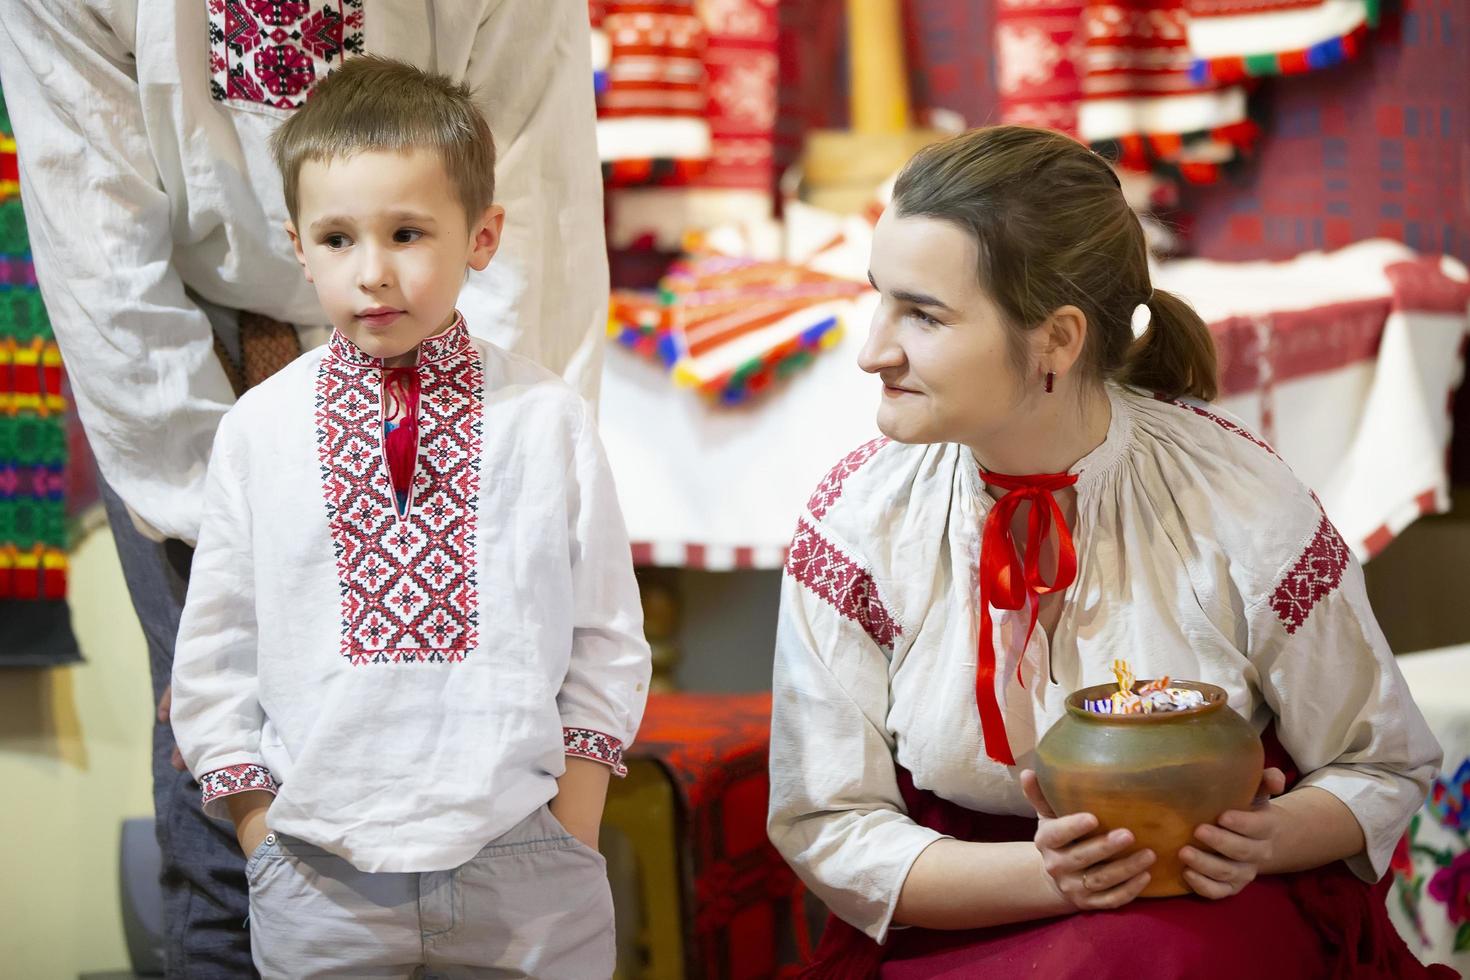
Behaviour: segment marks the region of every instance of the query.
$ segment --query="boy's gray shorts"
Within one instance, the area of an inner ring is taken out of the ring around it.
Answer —
[[[614,967],[613,907],[603,856],[571,836],[543,806],[457,869],[422,873],[367,873],[356,870],[344,859],[296,839],[271,833],[250,857],[245,870],[250,886],[250,935],[255,965],[264,978],[433,978],[530,977],[557,980],[607,980]]]

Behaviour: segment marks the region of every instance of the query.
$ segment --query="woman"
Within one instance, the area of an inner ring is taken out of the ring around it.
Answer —
[[[1268,968],[1272,975],[1422,971],[1388,927],[1377,882],[1440,760],[1440,752],[1410,696],[1368,606],[1360,570],[1313,495],[1263,442],[1204,402],[1215,396],[1215,351],[1205,324],[1181,299],[1151,287],[1143,235],[1108,164],[1072,139],[1040,130],[995,126],[922,150],[903,171],[874,236],[869,274],[882,299],[859,364],[883,382],[878,424],[885,436],[851,454],[819,485],[797,527],[784,587],[774,684],[770,837],[834,915],[811,975],[911,977],[1025,971],[1044,976],[1221,976]],[[1115,657],[1127,657],[1138,677],[1180,677],[1219,684],[1271,747],[1258,808],[1224,814],[1181,853],[1194,896],[1136,902],[1154,860],[1124,828],[1096,838],[1093,815],[1053,816],[1030,771],[1036,744],[1076,688],[1109,681]]]

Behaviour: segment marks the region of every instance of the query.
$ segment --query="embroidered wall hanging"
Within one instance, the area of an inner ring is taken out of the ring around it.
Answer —
[[[0,99],[0,666],[35,666],[68,663],[81,660],[67,605],[67,530],[66,525],[67,401],[63,394],[61,357],[37,286],[22,208],[15,143],[8,115]]]

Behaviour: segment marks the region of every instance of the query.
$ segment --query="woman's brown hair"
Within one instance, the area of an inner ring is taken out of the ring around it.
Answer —
[[[1125,201],[1117,177],[1103,159],[1070,137],[1050,131],[1018,126],[980,128],[923,149],[902,169],[894,189],[893,205],[899,216],[921,216],[955,223],[978,242],[980,281],[998,304],[1011,328],[1012,351],[1022,368],[1026,362],[1024,333],[1041,325],[1060,307],[1071,304],[1084,312],[1089,326],[1078,367],[1084,379],[1110,379],[1172,397],[1187,395],[1210,401],[1217,394],[1216,355],[1211,335],[1199,315],[1181,298],[1151,286],[1144,235],[1137,217]],[[1131,314],[1143,302],[1151,313],[1150,326],[1135,340]]]

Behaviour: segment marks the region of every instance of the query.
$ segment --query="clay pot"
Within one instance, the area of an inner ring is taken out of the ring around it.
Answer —
[[[1067,697],[1067,713],[1053,725],[1037,746],[1037,776],[1044,795],[1059,816],[1088,811],[1100,820],[1099,834],[1120,828],[1132,830],[1138,845],[1131,852],[1149,847],[1157,856],[1142,896],[1157,897],[1190,893],[1177,852],[1188,843],[1204,849],[1192,836],[1197,825],[1212,823],[1226,810],[1249,808],[1260,784],[1264,755],[1261,741],[1248,722],[1228,706],[1225,690],[1207,683],[1172,681],[1170,686],[1198,690],[1206,695],[1205,705],[1181,711],[1130,715],[1106,715],[1084,710],[1084,700],[1108,697],[1117,685],[1105,684],[1079,690]]]

